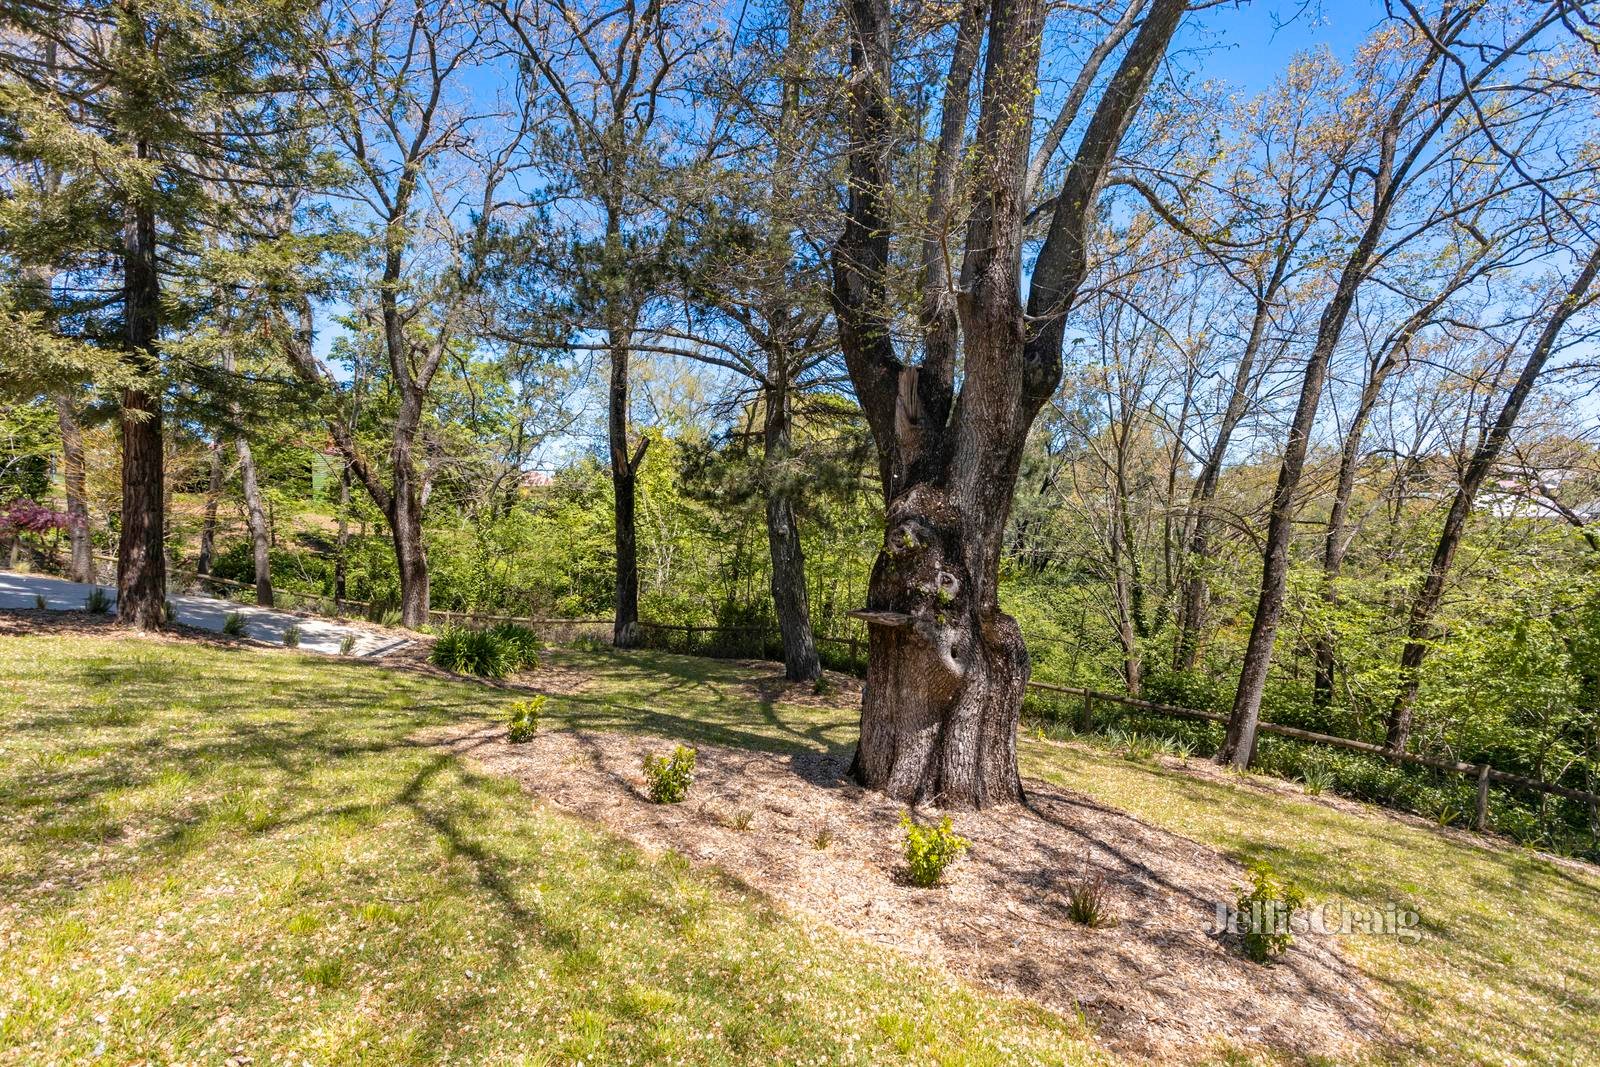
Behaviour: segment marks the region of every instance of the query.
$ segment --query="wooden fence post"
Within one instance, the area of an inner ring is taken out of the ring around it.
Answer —
[[[1486,764],[1481,766],[1478,776],[1475,819],[1474,826],[1476,830],[1483,831],[1487,828],[1488,820],[1490,773],[1490,766]]]
[[[1093,726],[1093,696],[1091,691],[1085,690],[1083,697],[1083,707],[1081,715],[1080,732],[1086,734],[1092,732]]]

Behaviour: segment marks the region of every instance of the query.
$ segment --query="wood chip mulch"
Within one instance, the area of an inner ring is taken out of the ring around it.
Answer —
[[[1297,1056],[1341,1057],[1382,1036],[1382,1001],[1331,938],[1301,937],[1280,962],[1264,966],[1246,961],[1231,940],[1213,933],[1217,901],[1231,902],[1246,876],[1240,866],[1213,850],[1046,783],[1028,781],[1028,805],[979,813],[952,812],[957,831],[974,843],[940,888],[912,888],[902,876],[900,805],[848,782],[846,758],[817,752],[790,756],[700,744],[691,798],[679,805],[655,805],[646,798],[640,764],[645,753],[670,751],[673,738],[552,730],[521,746],[507,743],[503,728],[473,725],[427,735],[427,742],[442,745],[559,807],[592,820],[652,851],[673,849],[699,863],[715,867],[798,912],[1006,993],[1024,996],[1068,1014],[1082,1011],[1103,1043],[1137,1058],[1184,1062],[1220,1042]],[[1106,879],[1116,925],[1095,930],[1071,922],[1066,911],[1067,887],[1087,870]]]

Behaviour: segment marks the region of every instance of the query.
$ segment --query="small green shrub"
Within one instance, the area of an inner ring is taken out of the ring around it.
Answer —
[[[829,695],[833,690],[833,685],[826,675],[819,673],[812,686],[812,690],[815,695],[822,696]]]
[[[524,743],[533,739],[540,724],[548,697],[540,695],[528,699],[516,701],[510,705],[508,739],[513,743]]]
[[[246,623],[242,614],[238,612],[231,612],[226,615],[221,628],[221,633],[228,636],[241,637],[246,634]]]
[[[730,829],[741,832],[748,831],[754,823],[754,812],[749,809],[738,809],[725,815],[723,819],[724,825]]]
[[[34,605],[36,610],[47,610],[47,603],[45,597],[41,594],[36,594],[34,598]]]
[[[643,761],[643,769],[650,799],[656,803],[677,803],[685,799],[692,783],[696,757],[696,750],[680,744],[676,746],[669,758],[653,754],[646,756]]]
[[[163,602],[162,621],[164,625],[171,625],[177,623],[177,610],[174,604],[169,600]]]
[[[475,630],[462,627],[453,627],[444,631],[435,643],[430,656],[431,662],[442,669],[461,674],[471,674],[492,678],[502,678],[513,669],[511,656],[504,642],[488,630]]]
[[[1241,889],[1235,904],[1236,915],[1242,927],[1244,951],[1247,957],[1258,962],[1264,962],[1285,952],[1294,941],[1290,928],[1290,921],[1295,911],[1305,904],[1305,896],[1301,889],[1276,873],[1269,864],[1259,861],[1247,867],[1253,884],[1248,891]]]
[[[542,643],[537,633],[529,627],[513,622],[501,622],[486,631],[502,644],[507,663],[508,671],[535,670],[539,664],[539,654],[542,649]]]
[[[824,824],[813,837],[811,843],[813,848],[819,851],[827,849],[833,843],[835,836],[830,825]]]
[[[355,646],[357,638],[354,634],[345,634],[341,639],[339,647],[339,655],[344,656],[350,655]]]
[[[570,641],[567,646],[575,650],[593,653],[599,653],[609,651],[611,647],[607,642],[600,637],[593,634],[585,633],[577,636]]]
[[[295,648],[299,647],[302,635],[301,628],[298,624],[292,624],[283,632],[282,642],[285,648]]]
[[[84,610],[91,614],[106,614],[110,608],[110,597],[102,588],[94,587],[85,598]]]
[[[938,885],[947,867],[960,855],[970,847],[971,842],[955,833],[949,816],[944,816],[937,825],[926,827],[918,825],[906,811],[900,821],[905,833],[903,850],[909,879],[916,886],[926,888]]]

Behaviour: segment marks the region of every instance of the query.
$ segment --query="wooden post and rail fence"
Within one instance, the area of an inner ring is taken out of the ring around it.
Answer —
[[[1600,826],[1600,794],[1506,772],[1485,764],[1475,764],[1405,752],[1392,752],[1381,745],[1270,722],[1260,722],[1258,732],[1375,756],[1394,762],[1426,767],[1476,780],[1475,828],[1481,830],[1487,827],[1490,786],[1497,783],[1586,803],[1592,825]],[[1175,717],[1226,724],[1226,714],[1155,702],[1121,694],[1032,680],[1028,689],[1077,698],[1083,702],[1078,727],[1086,733],[1092,730],[1094,703],[1104,702]],[[546,618],[433,610],[429,617],[448,626],[506,622],[550,629],[606,628],[605,638],[613,621],[608,618]],[[721,626],[641,622],[642,630],[683,634],[685,648],[692,644],[696,633],[759,633],[761,646],[773,635],[773,627],[757,625]],[[283,591],[305,603],[332,604],[337,617],[349,606],[370,611],[370,602],[306,593],[282,586]],[[866,639],[859,636],[818,636],[815,642],[845,646],[851,663],[857,662]],[[253,584],[177,570],[200,582],[238,589],[254,589]],[[115,563],[114,558],[96,554],[95,559]]]

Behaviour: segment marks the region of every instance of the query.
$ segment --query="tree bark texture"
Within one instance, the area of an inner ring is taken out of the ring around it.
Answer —
[[[163,624],[166,593],[166,566],[164,548],[164,449],[158,361],[155,350],[159,330],[160,298],[156,259],[156,228],[153,207],[142,199],[128,205],[123,234],[125,355],[141,378],[140,384],[126,387],[121,394],[121,498],[117,585],[119,624],[140,629],[159,629]],[[141,144],[138,155],[149,156]]]
[[[770,584],[784,650],[785,675],[789,680],[812,681],[819,677],[821,668],[811,623],[804,557],[791,492],[788,463],[792,445],[788,392],[781,386],[768,390],[765,398],[764,443],[767,530],[771,563]]]
[[[617,647],[630,647],[637,643],[639,635],[638,590],[639,586],[636,517],[637,476],[648,446],[648,438],[641,438],[637,450],[631,452],[628,437],[629,384],[632,326],[620,316],[614,316],[609,330],[610,356],[610,376],[608,394],[608,443],[612,472],[614,498],[615,562],[613,643]]]
[[[273,606],[274,598],[270,567],[270,531],[259,485],[251,447],[246,438],[240,436],[236,441],[236,449],[239,460],[241,479],[253,549],[256,601],[259,606]]]
[[[849,207],[834,256],[833,298],[843,353],[877,447],[886,503],[886,535],[873,569],[866,608],[857,613],[869,626],[869,664],[854,773],[862,783],[904,801],[973,808],[1016,801],[1023,795],[1016,760],[1016,728],[1030,664],[1017,622],[998,608],[998,577],[1003,538],[1028,430],[1059,382],[1064,319],[1085,274],[1087,226],[1104,174],[1184,10],[1180,0],[1156,0],[1097,108],[1071,166],[1031,279],[1026,314],[1022,303],[1021,251],[1028,157],[1044,10],[1041,0],[994,0],[988,11],[988,38],[980,110],[970,167],[971,198],[958,290],[951,290],[941,265],[925,258],[922,321],[926,337],[921,365],[901,362],[888,330],[888,156],[893,42],[892,9],[887,0],[851,0]],[[966,108],[966,87],[977,52],[965,11],[952,61],[935,164],[928,233],[949,229],[950,217],[941,215],[941,183],[965,146],[950,110]],[[964,375],[959,396],[952,387],[958,339]]]

